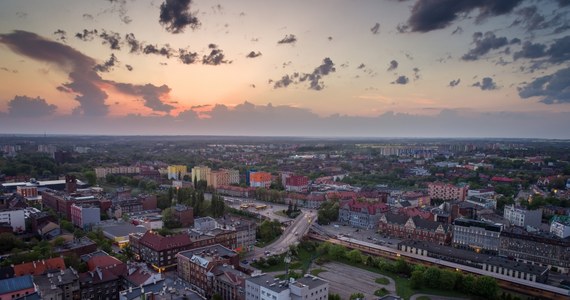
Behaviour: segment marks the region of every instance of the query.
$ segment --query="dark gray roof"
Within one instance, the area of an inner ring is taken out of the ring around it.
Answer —
[[[454,225],[458,226],[469,227],[478,227],[491,231],[500,232],[502,227],[501,225],[488,222],[486,222],[478,220],[466,219],[461,218],[459,219],[454,220]]]
[[[114,237],[120,237],[127,236],[131,233],[144,233],[148,230],[147,229],[143,227],[134,226],[134,225],[129,223],[125,223],[123,224],[119,224],[110,226],[106,226],[102,227],[101,228],[105,235],[111,236]]]
[[[219,244],[212,245],[193,249],[179,252],[179,256],[180,255],[190,258],[195,255],[198,256],[207,256],[215,254],[224,257],[224,256],[231,257],[237,255],[236,252],[225,247]]]
[[[485,254],[480,254],[472,251],[454,248],[454,247],[445,246],[435,243],[420,241],[403,241],[398,245],[405,245],[410,246],[428,251],[428,256],[437,257],[443,260],[460,263],[468,261],[468,262],[482,266],[482,264],[487,264],[537,275],[541,275],[547,268],[506,259],[501,257]]]
[[[396,214],[390,213],[389,212],[385,214],[386,219],[388,223],[395,224],[403,225],[407,222],[408,218],[408,216],[400,214]]]
[[[306,285],[310,288],[308,289],[312,289],[328,284],[328,282],[318,277],[307,275],[309,276],[302,277],[296,280],[296,282]]]
[[[262,286],[275,292],[280,293],[284,291],[290,289],[285,285],[279,282],[283,282],[278,279],[273,277],[266,274],[262,274],[264,275],[249,278],[245,281],[249,281],[256,284],[260,286]]]

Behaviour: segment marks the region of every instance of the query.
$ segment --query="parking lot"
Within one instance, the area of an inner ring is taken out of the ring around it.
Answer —
[[[387,246],[396,248],[398,243],[402,240],[383,235],[378,234],[376,229],[360,229],[334,222],[329,225],[321,226],[328,232],[335,235],[341,235],[360,240],[379,244]]]
[[[368,271],[347,265],[333,262],[331,263],[327,263],[322,266],[314,266],[315,268],[319,268],[326,271],[319,273],[318,276],[328,281],[330,293],[339,294],[342,299],[349,299],[351,294],[356,293],[363,293],[366,299],[376,299],[374,292],[382,288],[386,288],[388,292],[395,295],[396,291],[395,282],[390,278]],[[382,285],[375,282],[376,279],[382,277],[388,278],[389,282],[387,285]]]

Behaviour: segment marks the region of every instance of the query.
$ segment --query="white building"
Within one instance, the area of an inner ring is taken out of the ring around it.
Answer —
[[[0,222],[10,224],[13,230],[13,232],[23,232],[26,230],[25,223],[25,213],[24,209],[19,209],[15,210],[12,210],[0,211]]]
[[[540,227],[542,218],[542,210],[527,210],[523,208],[519,207],[515,207],[514,205],[504,206],[504,218],[510,222],[513,225],[521,227],[531,226],[536,228]]]
[[[264,275],[252,277],[246,280],[245,300],[324,300],[328,299],[329,289],[329,283],[315,276],[307,275],[304,277],[297,280],[292,279],[289,281],[285,280],[281,280],[265,274]]]
[[[560,217],[555,217],[550,227],[550,233],[551,233],[556,236],[563,239],[569,237],[570,235],[570,217],[562,216],[558,216]]]

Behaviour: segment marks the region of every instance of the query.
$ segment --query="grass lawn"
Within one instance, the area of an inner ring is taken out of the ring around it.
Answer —
[[[381,297],[386,295],[390,293],[385,289],[383,288],[384,289],[379,289],[374,292],[374,295],[377,296]]]
[[[311,275],[316,276],[318,276],[320,273],[325,271],[324,269],[319,268],[311,270]]]
[[[384,277],[380,277],[375,280],[376,283],[383,285],[388,285],[389,283],[389,279],[388,279]]]
[[[313,254],[302,248],[298,248],[298,255],[294,257],[289,267],[291,269],[297,269],[302,270],[303,274],[307,272],[313,256]],[[259,262],[253,263],[252,262],[252,266],[266,272],[285,271],[287,267],[284,261],[284,255],[280,255],[278,259],[279,263],[278,264],[269,266],[265,265],[260,265]]]

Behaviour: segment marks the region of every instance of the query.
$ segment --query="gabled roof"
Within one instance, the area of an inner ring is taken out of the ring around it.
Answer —
[[[113,273],[114,275],[119,276],[124,274],[127,272],[127,268],[125,264],[113,256],[108,255],[106,256],[93,256],[87,263],[89,271],[93,271],[98,268],[103,270],[107,270]]]
[[[388,206],[384,203],[379,202],[375,203],[371,203],[366,201],[358,201],[354,199],[351,200],[343,201],[340,208],[347,209],[351,211],[361,212],[365,212],[371,215],[374,215],[378,213],[388,211]]]
[[[20,264],[14,266],[14,272],[15,276],[20,276],[29,274],[30,275],[41,275],[49,271],[60,270],[65,270],[66,268],[64,260],[62,257],[57,257],[49,259]]]

